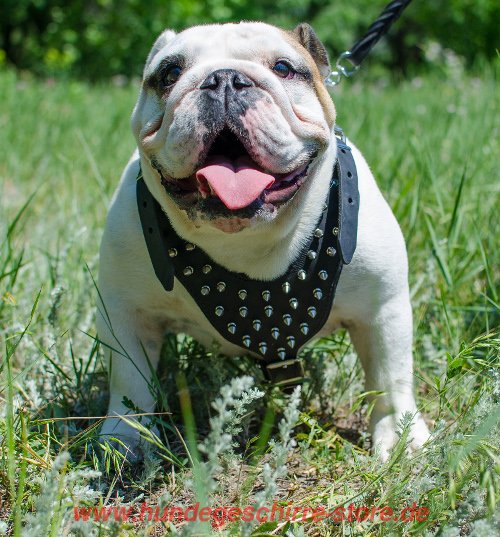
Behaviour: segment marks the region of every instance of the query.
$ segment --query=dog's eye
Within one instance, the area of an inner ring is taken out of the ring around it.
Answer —
[[[180,77],[182,72],[182,68],[178,65],[170,65],[162,70],[160,79],[163,86],[166,87],[173,85]]]
[[[279,61],[277,62],[276,62],[272,69],[276,74],[282,78],[291,78],[294,76],[295,72],[293,69],[287,62],[283,61]]]

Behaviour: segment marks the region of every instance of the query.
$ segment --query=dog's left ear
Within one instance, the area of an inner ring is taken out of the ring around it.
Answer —
[[[328,58],[328,54],[325,47],[316,34],[312,27],[307,23],[300,23],[291,33],[310,54],[314,60],[323,78],[326,78],[330,73],[330,63]]]
[[[147,68],[157,53],[165,46],[174,38],[176,34],[173,30],[168,29],[163,31],[160,35],[156,40],[148,56],[146,61],[145,68]]]

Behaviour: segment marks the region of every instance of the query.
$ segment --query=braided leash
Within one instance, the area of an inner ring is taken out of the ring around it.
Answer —
[[[366,57],[375,45],[388,31],[393,23],[398,19],[405,8],[410,4],[411,0],[394,0],[388,4],[373,24],[369,28],[363,37],[357,41],[351,49],[341,53],[336,62],[336,69],[332,71],[325,81],[327,86],[335,86],[339,84],[343,76],[350,77],[355,74]],[[346,64],[345,60],[350,63]]]

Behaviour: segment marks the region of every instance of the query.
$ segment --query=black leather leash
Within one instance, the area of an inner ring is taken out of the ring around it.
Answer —
[[[348,77],[352,76],[359,68],[361,64],[372,49],[382,36],[386,34],[392,25],[400,16],[405,8],[410,4],[411,0],[394,0],[387,5],[373,24],[369,28],[363,37],[358,40],[349,50],[342,53],[338,58],[336,62],[336,70],[331,73],[325,81],[327,85],[332,86],[338,85],[343,76]],[[344,60],[349,62],[350,66],[345,65]]]
[[[244,274],[231,272],[214,261],[198,246],[188,242],[177,235],[166,215],[147,187],[140,171],[137,182],[137,201],[143,232],[150,257],[156,275],[166,291],[172,291],[175,278],[190,294],[208,320],[224,339],[259,358],[267,379],[281,386],[294,386],[303,380],[302,364],[297,357],[298,350],[323,327],[331,311],[337,284],[343,265],[350,263],[356,247],[359,197],[356,167],[351,151],[343,136],[337,139],[337,159],[335,163],[327,202],[312,235],[298,257],[282,276],[268,281],[251,279]]]

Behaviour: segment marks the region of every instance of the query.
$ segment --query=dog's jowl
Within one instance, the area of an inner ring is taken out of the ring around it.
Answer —
[[[406,248],[400,229],[365,161],[351,141],[336,137],[335,109],[323,81],[330,71],[326,50],[308,25],[302,23],[291,33],[263,23],[244,23],[194,27],[177,34],[168,30],[158,38],[147,59],[140,94],[132,116],[132,127],[138,147],[125,169],[110,207],[101,247],[99,280],[98,333],[104,344],[110,377],[109,416],[131,413],[122,403],[126,397],[145,412],[153,412],[156,404],[149,390],[150,364],[156,367],[165,331],[182,332],[209,346],[216,340],[225,354],[249,353],[264,362],[268,378],[286,383],[300,374],[296,354],[305,343],[342,327],[347,328],[365,371],[367,389],[383,393],[376,398],[370,424],[374,446],[385,459],[397,439],[396,430],[403,413],[412,413],[411,448],[419,448],[428,437],[428,429],[417,410],[413,394],[412,347],[412,317],[408,285]],[[138,432],[124,421],[110,417],[103,423],[102,438],[119,437],[135,454],[140,449]]]

